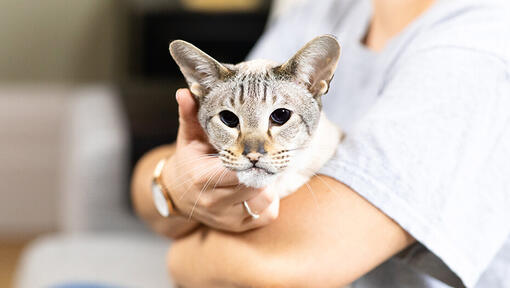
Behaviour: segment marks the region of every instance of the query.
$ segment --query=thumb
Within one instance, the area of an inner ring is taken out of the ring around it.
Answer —
[[[180,123],[178,134],[178,144],[185,145],[194,140],[205,140],[205,135],[202,128],[199,123],[197,118],[198,106],[194,97],[188,89],[178,89],[176,93],[176,99],[178,103],[179,109],[179,125]]]

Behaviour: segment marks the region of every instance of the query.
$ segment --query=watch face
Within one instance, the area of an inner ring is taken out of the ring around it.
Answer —
[[[163,193],[162,189],[155,183],[152,184],[152,189],[153,201],[158,212],[164,217],[168,217],[170,212],[169,209],[167,201],[164,194]]]

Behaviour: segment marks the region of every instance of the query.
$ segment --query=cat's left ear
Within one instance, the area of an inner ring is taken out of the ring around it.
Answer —
[[[306,86],[314,97],[318,97],[327,93],[329,87],[329,83],[334,75],[341,52],[341,47],[333,35],[324,35],[315,38],[302,47],[295,55],[282,65],[276,68],[277,72],[291,77],[297,82]]]
[[[169,44],[170,53],[178,65],[186,80],[191,91],[199,100],[208,93],[216,83],[232,75],[234,72],[229,69],[190,43],[182,40],[175,40]]]

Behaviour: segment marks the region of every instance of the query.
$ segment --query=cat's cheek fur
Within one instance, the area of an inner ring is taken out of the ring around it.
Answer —
[[[307,146],[308,142],[311,140],[312,136],[309,135],[305,126],[299,123],[295,123],[292,127],[287,127],[278,132],[274,134],[274,139],[276,143],[281,143],[280,148],[286,150],[291,150],[296,149],[300,150]]]
[[[206,133],[210,139],[215,139],[209,142],[218,150],[223,150],[235,144],[237,138],[239,133],[237,129],[231,128],[226,127],[223,123],[221,123],[219,119],[212,119],[205,125],[207,125],[205,129]]]

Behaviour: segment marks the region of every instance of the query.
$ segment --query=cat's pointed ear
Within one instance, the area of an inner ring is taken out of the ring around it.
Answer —
[[[318,97],[326,93],[329,88],[329,83],[334,75],[341,52],[341,47],[333,35],[324,35],[315,38],[302,47],[295,55],[282,65],[276,68],[278,73],[282,73],[291,77],[297,82],[306,86],[314,97]]]
[[[220,81],[233,74],[233,71],[229,69],[190,43],[180,40],[176,40],[171,42],[169,46],[170,54],[178,65],[186,80],[192,93],[199,98],[207,94],[217,81]]]

